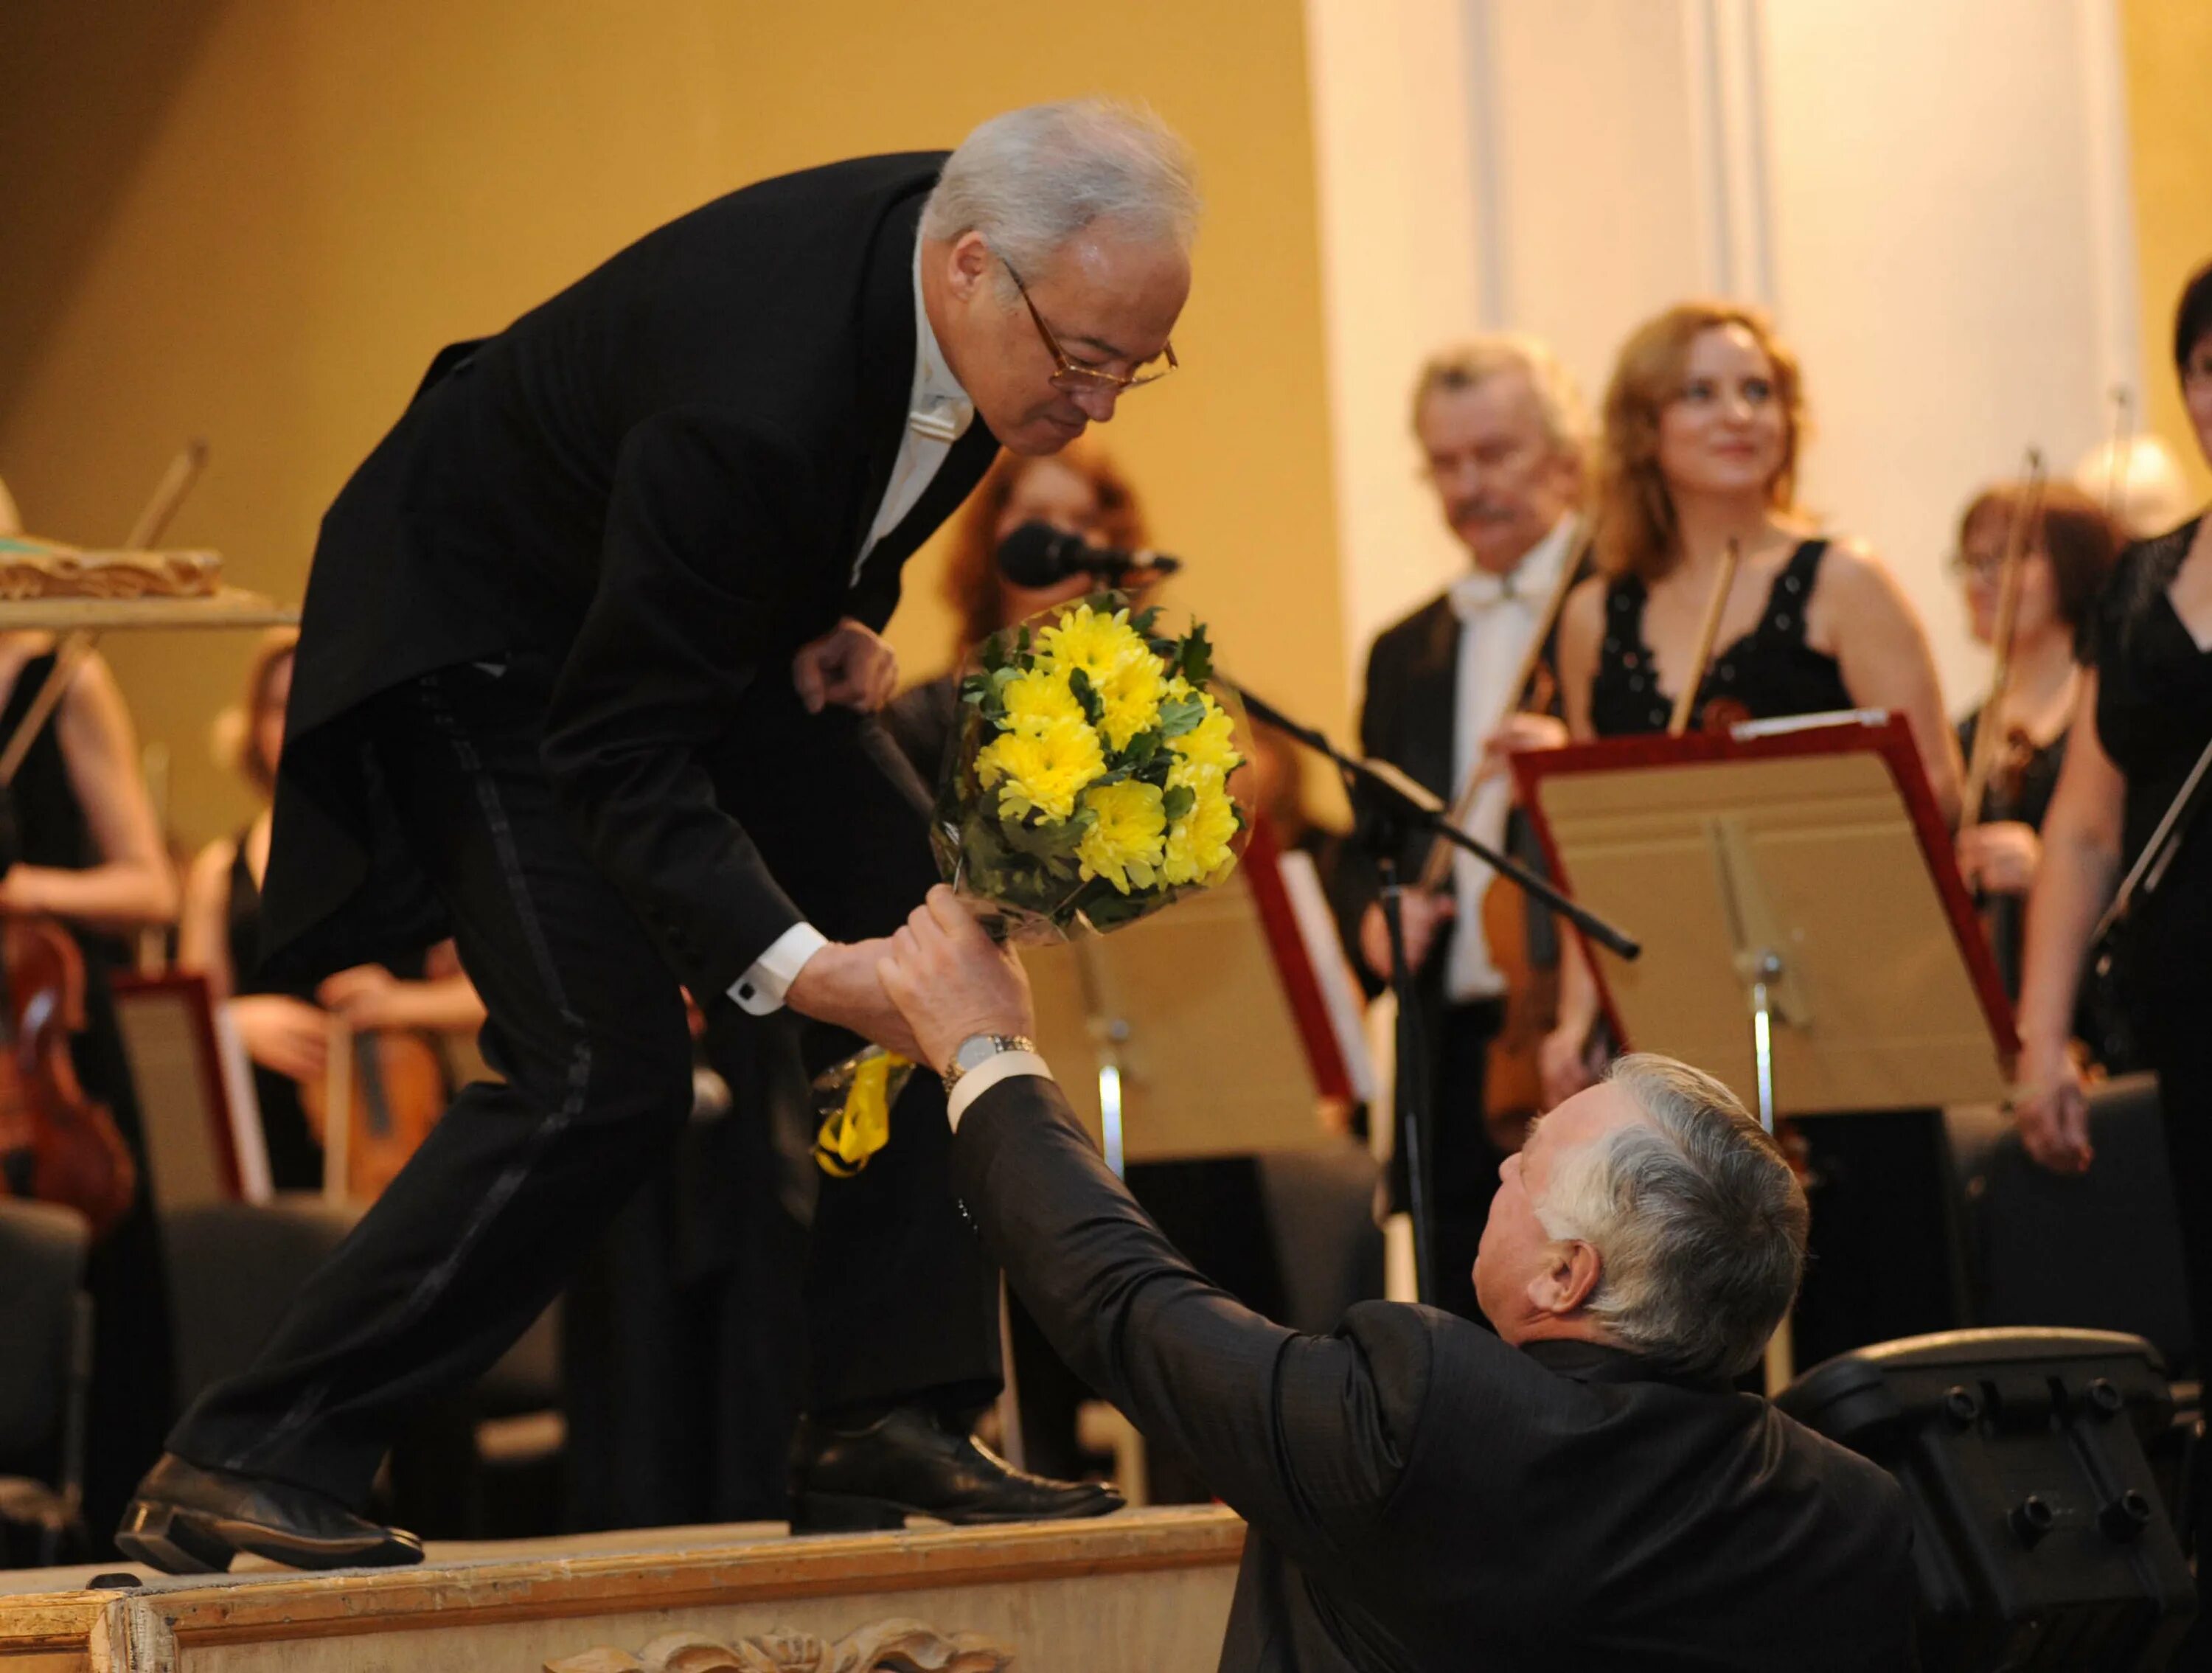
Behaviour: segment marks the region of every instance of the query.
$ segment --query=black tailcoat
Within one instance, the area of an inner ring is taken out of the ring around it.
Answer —
[[[997,451],[980,418],[955,447],[919,504],[854,572],[903,437],[915,356],[912,266],[920,211],[945,155],[921,152],[839,163],[740,189],[655,230],[495,336],[443,350],[409,410],[347,485],[325,519],[309,583],[280,781],[264,934],[270,953],[300,970],[326,970],[435,936],[443,925],[416,867],[386,831],[374,764],[354,721],[368,698],[422,672],[520,651],[552,672],[543,756],[556,792],[598,866],[623,891],[672,966],[696,995],[720,994],[799,916],[714,788],[709,760],[741,763],[749,696],[759,682],[788,684],[791,654],[849,614],[881,628],[897,600],[899,566],[968,494]]]
[[[1487,1330],[1431,1308],[1373,1301],[1353,1307],[1334,1335],[1300,1335],[1250,1312],[1190,1268],[1109,1172],[1049,1080],[1017,1076],[988,1089],[967,1109],[952,1143],[952,1179],[991,1249],[1056,1349],[1146,1433],[1183,1451],[1251,1528],[1220,1664],[1225,1673],[1427,1673],[1427,1670],[1893,1670],[1906,1666],[1915,1590],[1903,1491],[1880,1469],[1726,1384],[1681,1381],[1620,1350],[1574,1341],[1510,1347]]]

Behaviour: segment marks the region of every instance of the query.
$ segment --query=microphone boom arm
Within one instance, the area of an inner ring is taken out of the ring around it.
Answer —
[[[1515,859],[1473,837],[1449,819],[1443,800],[1388,763],[1352,757],[1340,751],[1322,732],[1295,721],[1239,683],[1229,681],[1251,714],[1272,724],[1304,746],[1327,758],[1372,794],[1387,800],[1409,825],[1456,845],[1476,856],[1555,913],[1570,920],[1584,935],[1627,960],[1640,957],[1641,943],[1620,928],[1566,896],[1547,879]]]

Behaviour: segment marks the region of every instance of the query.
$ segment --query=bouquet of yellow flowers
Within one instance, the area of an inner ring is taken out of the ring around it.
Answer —
[[[956,889],[985,904],[984,921],[1004,939],[1029,942],[1059,940],[1084,928],[1104,932],[1136,921],[1187,893],[1220,884],[1232,871],[1250,826],[1234,776],[1249,755],[1233,696],[1212,690],[1212,652],[1202,624],[1176,638],[1160,634],[1157,606],[1133,612],[1121,595],[1106,593],[1056,608],[990,636],[975,651],[960,681],[960,719],[937,802],[932,836],[942,871]]]
[[[1117,928],[1229,877],[1249,836],[1248,732],[1232,691],[1213,689],[1211,648],[1200,624],[1178,638],[1161,635],[1157,607],[1133,611],[1121,594],[1105,593],[1047,611],[992,636],[973,652],[960,673],[958,717],[932,819],[932,843],[943,873],[998,939],[1030,945]],[[818,1165],[837,1177],[857,1171],[889,1138],[889,1113],[912,1072],[908,1062],[871,1046],[815,1080]]]

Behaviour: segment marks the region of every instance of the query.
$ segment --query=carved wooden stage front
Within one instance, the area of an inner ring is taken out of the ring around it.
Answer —
[[[463,1673],[667,1670],[743,1670],[743,1673],[1208,1673],[1217,1664],[1245,1528],[1225,1509],[1131,1511],[1091,1522],[793,1539],[763,1527],[675,1530],[471,1547],[434,1545],[421,1567],[308,1576],[280,1570],[149,1581],[140,1591],[37,1591],[43,1572],[0,1575],[0,1673]],[[81,1587],[91,1570],[50,1572]]]

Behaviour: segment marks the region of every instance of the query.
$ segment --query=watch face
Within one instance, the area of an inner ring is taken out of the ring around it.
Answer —
[[[994,1037],[988,1035],[976,1035],[964,1040],[956,1050],[953,1061],[956,1068],[963,1071],[974,1068],[996,1053],[997,1043]]]

